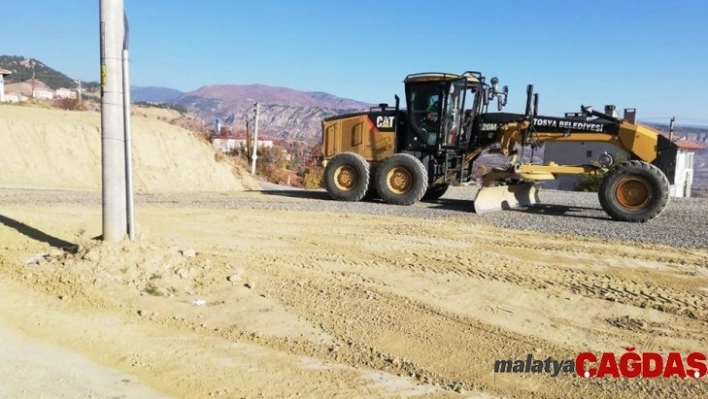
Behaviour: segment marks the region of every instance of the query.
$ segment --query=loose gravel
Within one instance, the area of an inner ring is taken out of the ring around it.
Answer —
[[[600,207],[597,194],[554,190],[543,190],[539,193],[542,204],[525,209],[509,210],[480,215],[474,213],[472,200],[476,192],[475,187],[451,187],[444,197],[434,203],[419,203],[409,207],[389,205],[378,201],[347,203],[330,200],[326,192],[319,190],[284,189],[279,186],[263,184],[264,191],[236,193],[193,193],[135,194],[136,207],[141,205],[225,209],[281,210],[326,212],[425,218],[451,218],[468,220],[472,223],[483,223],[499,227],[650,244],[658,244],[682,248],[708,248],[708,198],[672,198],[665,212],[659,217],[647,223],[639,224],[612,221]],[[101,194],[96,192],[14,189],[0,189],[0,204],[56,205],[62,204],[101,206]]]

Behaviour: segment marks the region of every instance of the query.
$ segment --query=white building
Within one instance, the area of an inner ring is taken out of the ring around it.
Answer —
[[[246,140],[244,139],[217,138],[212,138],[211,141],[214,146],[223,152],[228,152],[232,151],[241,147],[241,146],[246,147]],[[274,145],[272,140],[258,140],[258,144],[257,144],[259,148],[270,148]]]
[[[16,93],[7,93],[4,98],[4,102],[13,103],[20,103],[18,102],[26,101],[28,99],[26,97]]]
[[[697,143],[684,139],[680,139],[675,142],[679,148],[676,161],[676,173],[674,177],[675,181],[671,188],[671,196],[676,197],[690,197],[693,183],[694,169],[694,156],[696,151],[703,150],[707,150],[708,148]]]
[[[602,143],[579,143],[557,142],[546,142],[544,146],[544,162],[554,162],[560,165],[569,165],[592,164],[598,161],[599,156],[606,152],[616,159],[619,157],[628,158],[628,154],[612,144]],[[693,180],[694,151],[708,149],[700,144],[684,139],[673,139],[678,148],[674,181],[670,188],[670,197],[690,197]],[[565,175],[559,175],[557,179],[544,184],[544,188],[573,191],[581,176]],[[656,131],[650,127],[642,125],[644,127]],[[663,135],[668,138],[666,134],[656,132]]]
[[[5,89],[4,84],[5,76],[7,76],[11,74],[11,72],[7,70],[0,68],[0,102],[4,102],[6,101],[5,94]]]
[[[50,100],[54,98],[54,92],[52,91],[41,89],[34,89],[33,94],[33,98],[39,100]]]
[[[75,90],[73,90],[65,88],[60,88],[55,91],[55,94],[56,98],[67,99],[73,99],[77,98],[77,94]]]

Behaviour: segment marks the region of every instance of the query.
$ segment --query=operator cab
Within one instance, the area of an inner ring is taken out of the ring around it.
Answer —
[[[490,97],[488,86],[479,72],[466,72],[462,75],[447,73],[425,73],[408,75],[404,81],[409,128],[404,130],[408,135],[399,138],[399,148],[411,151],[421,151],[425,152],[451,149],[460,150],[470,141],[474,117],[485,109]],[[492,91],[496,93],[496,84],[498,80],[494,78]]]

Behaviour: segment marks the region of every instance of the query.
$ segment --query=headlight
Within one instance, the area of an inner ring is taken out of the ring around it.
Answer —
[[[611,166],[614,162],[614,158],[609,154],[605,151],[598,159],[598,163],[603,167],[607,167]]]

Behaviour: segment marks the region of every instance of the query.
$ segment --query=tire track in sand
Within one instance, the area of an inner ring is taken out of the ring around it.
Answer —
[[[493,360],[514,355],[523,359],[527,353],[537,354],[541,358],[551,355],[557,358],[573,358],[577,353],[541,340],[511,334],[501,329],[455,314],[359,282],[359,277],[338,273],[325,274],[317,270],[285,266],[275,271],[268,269],[274,282],[260,288],[265,294],[278,300],[291,311],[298,314],[337,339],[339,343],[327,349],[311,350],[310,355],[322,356],[333,361],[375,368],[414,377],[424,383],[431,383],[449,388],[458,387],[477,389],[487,393],[525,399],[534,390],[534,397],[552,398],[590,397],[624,398],[636,397],[637,391],[651,392],[655,397],[674,397],[678,393],[695,393],[701,391],[700,383],[669,381],[652,381],[648,383],[635,381],[606,381],[602,384],[573,377],[563,376],[555,377],[552,384],[543,381],[549,376],[530,377],[493,374]],[[282,350],[303,349],[299,344],[280,342],[276,339],[267,342]]]

